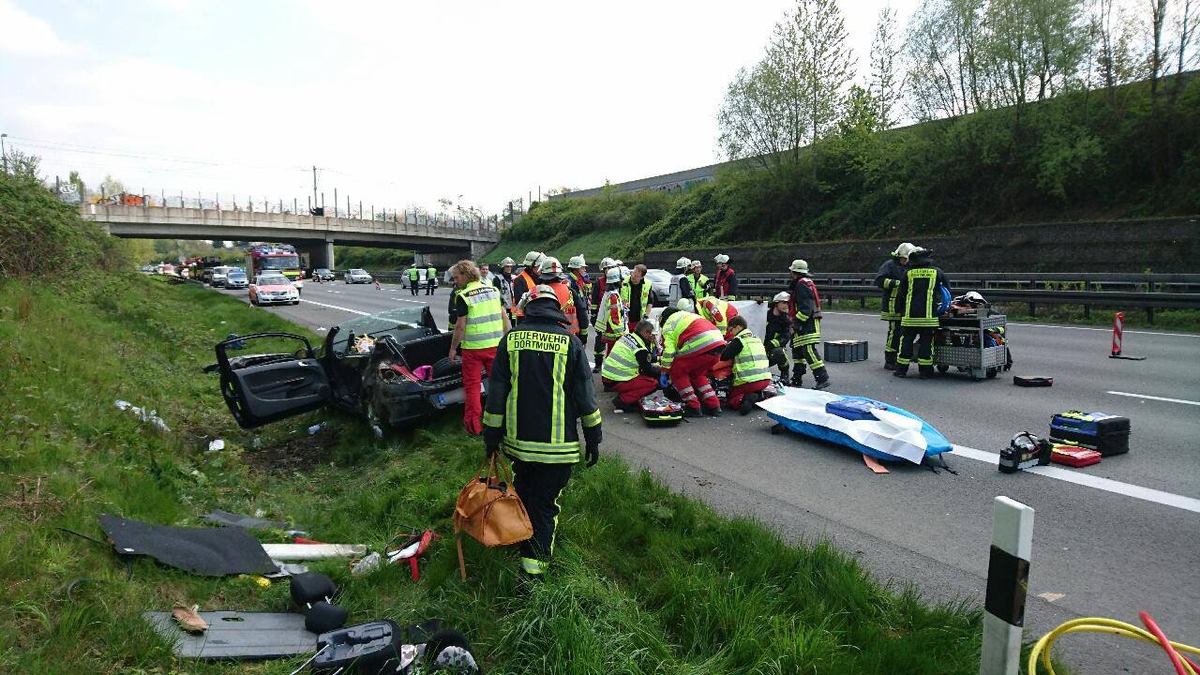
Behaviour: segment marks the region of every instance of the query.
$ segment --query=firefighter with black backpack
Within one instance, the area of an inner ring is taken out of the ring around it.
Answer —
[[[938,286],[945,286],[949,291],[949,285],[944,272],[934,265],[929,250],[917,247],[910,253],[908,268],[898,289],[897,310],[901,314],[902,340],[893,375],[902,378],[907,376],[908,367],[915,355],[921,380],[934,377],[933,337],[940,323],[936,308],[938,303]]]
[[[792,351],[793,363],[792,386],[801,387],[806,368],[812,370],[815,380],[814,389],[826,389],[830,384],[830,379],[826,368],[817,349],[821,340],[820,323],[822,316],[819,294],[809,275],[809,269],[806,261],[798,259],[793,261],[789,268],[792,278],[789,288],[791,299],[789,307],[793,323]]]
[[[900,284],[903,279],[909,256],[916,248],[913,244],[906,242],[899,245],[880,267],[873,283],[882,290],[880,310],[880,319],[888,322],[887,336],[884,347],[885,369],[894,371],[902,334],[901,323],[902,313],[897,311],[897,297]]]

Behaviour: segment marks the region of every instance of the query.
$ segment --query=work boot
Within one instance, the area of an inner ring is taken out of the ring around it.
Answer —
[[[721,416],[722,412],[719,404],[715,406],[703,406],[703,414],[715,417]]]
[[[753,411],[754,405],[761,398],[759,393],[749,393],[744,397],[739,407],[739,413],[744,416]]]
[[[907,378],[907,365],[903,365],[897,364],[893,372],[893,376],[899,378]]]
[[[822,390],[827,388],[830,386],[831,382],[829,377],[822,379],[817,379],[815,384],[813,388],[815,390]]]
[[[595,354],[595,364],[592,370],[593,373],[600,373],[602,369],[602,365],[604,358],[603,352],[599,354]]]
[[[895,370],[896,366],[896,352],[885,352],[885,362],[883,368],[886,370]]]
[[[700,408],[693,408],[689,406],[685,406],[683,412],[683,417],[688,418],[698,418],[702,417],[702,413]]]
[[[816,382],[814,388],[816,390],[821,390],[827,388],[830,384],[830,378],[826,367],[823,366],[814,370],[813,372]]]
[[[919,366],[919,379],[931,379],[935,377],[935,372],[933,366]]]

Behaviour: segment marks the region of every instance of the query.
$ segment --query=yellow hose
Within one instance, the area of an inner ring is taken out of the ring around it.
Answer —
[[[1050,647],[1059,636],[1074,632],[1099,632],[1143,640],[1162,647],[1160,641],[1151,633],[1139,627],[1123,622],[1101,617],[1085,617],[1064,622],[1039,639],[1029,653],[1027,664],[1027,675],[1037,675],[1037,667],[1039,656],[1047,674],[1056,675],[1050,663]],[[1185,652],[1195,655],[1200,655],[1200,649],[1187,645],[1171,641],[1170,645],[1179,652]],[[1183,659],[1182,664],[1187,675],[1199,675],[1187,660]]]

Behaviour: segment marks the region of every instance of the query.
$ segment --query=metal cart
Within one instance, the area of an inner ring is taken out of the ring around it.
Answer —
[[[1000,371],[1008,369],[1007,337],[1005,333],[1006,317],[1000,313],[987,316],[965,317],[942,317],[934,341],[934,362],[939,372],[945,373],[953,366],[961,372],[969,373],[974,379],[994,378]]]

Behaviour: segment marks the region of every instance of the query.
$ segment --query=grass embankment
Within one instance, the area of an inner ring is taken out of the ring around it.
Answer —
[[[351,577],[343,561],[313,565],[337,580],[352,623],[388,617],[403,623],[437,616],[468,634],[488,673],[968,673],[978,666],[980,614],[973,606],[928,607],[911,591],[882,588],[852,560],[824,543],[811,548],[787,545],[758,524],[721,518],[701,504],[670,493],[645,473],[634,475],[611,452],[593,469],[579,470],[565,493],[555,568],[547,583],[522,592],[515,579],[515,550],[465,546],[471,579],[458,580],[449,519],[457,492],[480,460],[480,442],[462,434],[455,414],[375,443],[360,420],[325,411],[249,432],[236,429],[218,394],[216,377],[199,372],[213,358],[212,345],[227,334],[295,327],[229,298],[189,285],[170,285],[139,276],[93,277],[71,285],[0,282],[0,358],[6,375],[0,398],[0,619],[0,672],[288,673],[301,659],[247,664],[179,662],[138,617],[144,610],[169,610],[175,601],[208,610],[284,611],[288,601],[286,582],[261,589],[249,579],[196,577],[137,557],[127,569],[110,548],[64,532],[64,528],[100,538],[96,515],[106,513],[169,526],[201,526],[200,516],[216,508],[299,524],[320,540],[381,546],[406,526],[435,527],[444,538],[433,546],[419,583],[410,581],[407,568],[389,567],[362,578]],[[118,398],[155,410],[171,429],[164,433],[113,406]],[[311,438],[304,429],[317,420],[329,420],[327,428]],[[227,441],[221,452],[205,451],[215,437]],[[283,541],[282,532],[264,532],[264,541]]]
[[[632,230],[622,229],[593,231],[579,236],[567,244],[555,244],[552,238],[537,240],[502,240],[497,247],[483,257],[482,261],[494,264],[506,257],[512,257],[519,265],[530,250],[538,250],[549,256],[557,257],[565,266],[571,257],[582,254],[593,273],[602,258],[611,257],[636,233]]]

